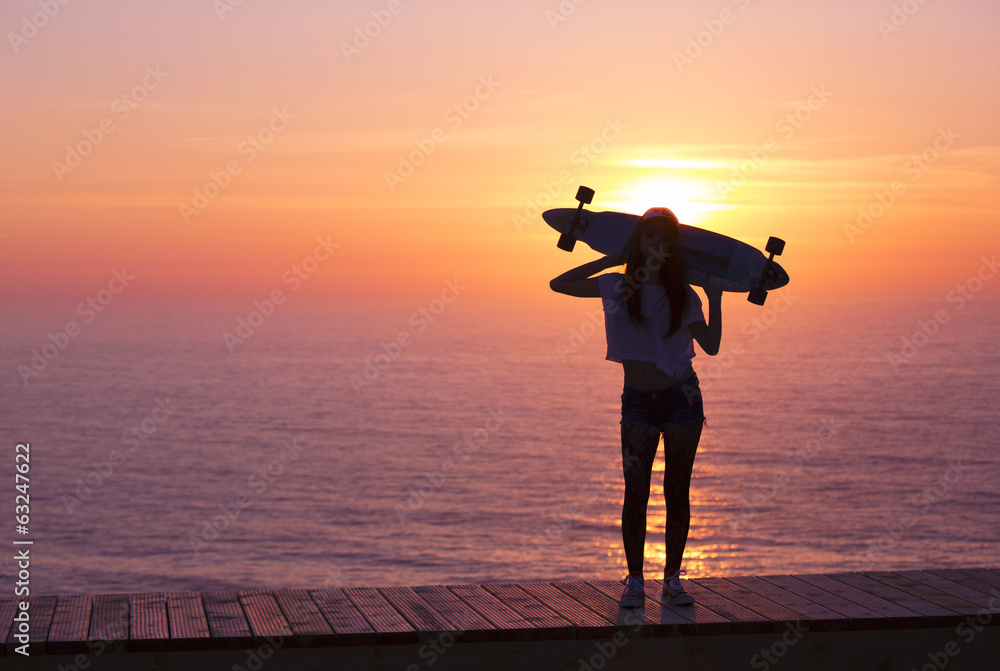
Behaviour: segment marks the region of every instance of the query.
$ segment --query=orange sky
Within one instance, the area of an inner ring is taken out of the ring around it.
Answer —
[[[942,296],[1000,250],[997,216],[1000,205],[1000,47],[1000,5],[984,2],[806,2],[749,0],[675,3],[562,0],[481,4],[438,1],[306,2],[191,0],[165,2],[10,0],[0,11],[6,41],[0,61],[6,101],[2,108],[0,270],[4,298],[81,299],[107,284],[115,268],[134,274],[131,297],[219,296],[255,299],[284,286],[285,274],[316,252],[319,237],[336,247],[301,282],[302,295],[424,299],[458,276],[481,296],[529,298],[545,295],[549,278],[598,255],[582,246],[572,256],[555,248],[557,236],[536,215],[536,207],[571,206],[579,183],[596,189],[594,208],[639,212],[656,204],[674,208],[682,221],[732,235],[762,248],[769,234],[787,240],[783,263],[798,290],[816,293],[903,291]],[[890,206],[859,228],[859,210],[879,213],[879,196]],[[410,174],[400,160],[419,162]]]

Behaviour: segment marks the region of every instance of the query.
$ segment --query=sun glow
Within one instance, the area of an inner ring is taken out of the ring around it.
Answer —
[[[599,209],[604,209],[637,214],[641,214],[651,207],[668,207],[676,214],[680,222],[697,226],[701,226],[711,219],[711,215],[715,212],[732,208],[732,206],[720,203],[714,188],[714,181],[684,177],[642,177],[624,183],[601,194],[595,200],[595,206],[599,204]]]

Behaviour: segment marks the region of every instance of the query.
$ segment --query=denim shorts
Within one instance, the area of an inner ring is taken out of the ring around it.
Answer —
[[[621,423],[641,423],[651,425],[659,429],[665,425],[681,424],[705,420],[702,398],[699,382],[696,373],[682,382],[657,391],[646,391],[624,386],[622,397],[622,412]]]

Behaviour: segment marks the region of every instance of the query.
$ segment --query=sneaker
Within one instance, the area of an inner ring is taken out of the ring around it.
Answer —
[[[695,599],[686,592],[679,577],[686,574],[685,570],[680,570],[671,575],[665,574],[663,586],[663,596],[669,598],[669,603],[673,605],[689,605],[695,603]]]
[[[625,589],[620,600],[620,607],[624,608],[643,607],[645,597],[643,579],[629,575],[621,581],[625,585]]]

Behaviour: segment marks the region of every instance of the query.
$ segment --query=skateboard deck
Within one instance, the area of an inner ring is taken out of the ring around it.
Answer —
[[[722,290],[736,292],[747,292],[758,285],[768,261],[764,254],[752,246],[730,237],[692,226],[679,224],[679,242],[686,265],[685,281],[689,284],[704,287],[711,281]],[[616,212],[595,212],[581,210],[580,219],[572,236],[599,252],[608,255],[618,254],[641,219],[638,215]],[[576,208],[559,208],[543,212],[544,221],[562,234],[568,231],[577,212]],[[763,286],[765,290],[777,289],[789,283],[789,275],[773,260]]]

